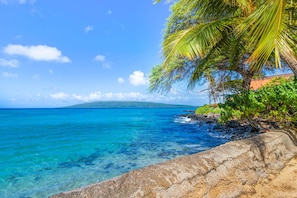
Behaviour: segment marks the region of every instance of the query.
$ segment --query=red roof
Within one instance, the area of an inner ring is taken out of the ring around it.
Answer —
[[[251,90],[256,90],[260,88],[268,83],[273,79],[277,77],[280,77],[288,79],[289,78],[293,76],[295,76],[291,73],[289,74],[285,74],[272,76],[266,77],[262,79],[252,80],[250,86]]]

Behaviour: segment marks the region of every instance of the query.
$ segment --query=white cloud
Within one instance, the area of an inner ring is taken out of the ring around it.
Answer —
[[[53,70],[49,69],[51,70],[47,70],[49,71],[49,74],[53,74],[54,73]]]
[[[17,78],[18,76],[18,74],[5,72],[3,74],[2,72],[2,77],[7,78]]]
[[[67,94],[63,92],[58,92],[60,93],[52,94],[50,96],[55,99],[62,100],[68,99],[70,95]]]
[[[113,100],[117,101],[128,100],[133,100],[135,101],[144,100],[149,97],[145,94],[140,93],[138,92],[118,93],[114,93],[108,92],[110,93],[101,93],[100,91],[96,91],[85,95],[71,94],[67,94],[63,92],[58,93],[49,95],[54,99],[61,100],[77,101],[84,102],[100,101]]]
[[[54,47],[52,47],[45,45],[28,46],[16,45],[9,44],[4,48],[4,52],[7,54],[12,55],[17,55],[24,56],[33,60],[40,61],[56,61],[64,63],[71,62],[71,60],[67,57],[62,55],[61,51]]]
[[[84,96],[73,94],[72,97],[77,100],[87,102],[92,101],[96,101],[102,99],[102,96],[101,92],[97,91],[99,92],[94,92],[89,94],[86,96]]]
[[[74,98],[81,101],[86,102],[97,101],[104,100],[102,101],[111,100],[119,101],[126,100],[142,100],[146,98],[147,97],[146,95],[139,92],[135,92],[121,93],[122,92],[116,93],[109,92],[107,93],[102,93],[98,91],[89,94],[85,96],[73,95]]]
[[[121,77],[118,78],[118,83],[121,84],[122,84],[126,81]]]
[[[206,95],[200,95],[196,93],[184,92],[177,95],[173,95],[169,93],[165,96],[160,94],[153,94],[137,92],[123,92],[113,93],[111,92],[103,93],[99,91],[95,91],[85,95],[73,94],[69,94],[62,92],[50,95],[51,98],[56,100],[65,102],[70,103],[79,103],[99,101],[145,101],[165,103],[186,104],[192,104],[196,105],[199,103],[204,104],[207,99]]]
[[[103,55],[98,54],[94,59],[94,61],[99,62],[101,62],[103,67],[109,69],[111,68],[111,66],[109,62],[107,61],[105,56]]]
[[[36,2],[37,1],[33,0],[0,0],[0,3],[8,5],[9,4],[17,3],[18,4],[29,4],[27,3],[32,4]]]
[[[85,33],[87,33],[95,29],[94,28],[94,27],[90,25],[89,25],[85,27]]]
[[[146,85],[147,83],[146,79],[143,72],[142,72],[138,70],[139,71],[135,71],[129,76],[129,80],[130,84],[134,85],[132,86],[137,86]]]
[[[111,9],[110,11],[109,9],[107,12],[108,15],[111,15],[112,13]]]
[[[96,61],[100,62],[104,62],[105,60],[105,56],[103,55],[98,55],[93,59]]]
[[[0,66],[7,67],[13,67],[14,68],[18,67],[19,63],[19,61],[14,59],[10,60],[8,60],[0,58]]]

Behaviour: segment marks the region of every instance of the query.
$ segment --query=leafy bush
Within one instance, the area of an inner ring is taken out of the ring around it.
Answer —
[[[213,105],[204,105],[200,107],[197,108],[195,112],[197,114],[210,114],[208,113],[215,114],[220,114],[221,110],[218,106],[219,105],[215,104]]]
[[[263,87],[256,91],[241,92],[240,94],[235,94],[228,97],[227,98],[224,104],[219,105],[222,110],[221,115],[221,121],[225,122],[232,119],[249,119],[260,118],[273,121],[278,122],[282,125],[288,125],[288,124],[297,126],[297,79],[292,81],[286,81],[276,85],[274,84],[267,86]]]

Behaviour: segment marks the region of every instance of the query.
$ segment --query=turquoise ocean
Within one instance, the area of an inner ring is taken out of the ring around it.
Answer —
[[[183,156],[203,151],[225,143],[226,139],[213,132],[210,125],[190,121],[178,115],[185,114],[185,110],[195,110],[180,108],[158,108],[154,109],[4,109],[0,110],[0,198],[21,198],[46,197],[61,192],[70,190],[112,178],[139,168]]]

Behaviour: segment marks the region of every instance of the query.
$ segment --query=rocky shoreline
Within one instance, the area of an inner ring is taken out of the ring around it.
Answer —
[[[296,143],[285,131],[276,131],[267,132],[258,136],[238,141],[234,141],[203,152],[179,158],[133,171],[110,180],[102,182],[71,191],[57,194],[52,196],[52,198],[90,198],[94,197],[111,198],[135,197],[134,198],[174,197],[178,198],[185,197],[191,198],[202,197],[281,197],[296,197],[296,173],[294,168],[296,163],[297,150]],[[266,192],[266,187],[271,184],[275,188],[273,192],[269,189]],[[284,181],[280,187],[279,183],[280,181]]]
[[[179,116],[185,123],[189,122],[193,124],[208,125],[209,133],[217,133],[221,136],[225,136],[230,142],[206,151],[172,160],[133,171],[115,178],[68,192],[60,193],[52,196],[52,198],[81,197],[89,198],[94,197],[159,197],[258,197],[265,196],[277,197],[285,192],[288,198],[297,193],[295,183],[297,175],[296,169],[291,168],[296,165],[297,147],[297,137],[296,133],[290,133],[286,130],[274,130],[280,127],[275,123],[263,120],[241,121],[233,120],[224,124],[218,123],[219,115],[198,115],[188,111],[189,114]],[[271,184],[275,188],[272,194],[265,191]],[[280,184],[283,186],[277,185],[281,181],[287,181]],[[289,178],[294,174],[294,178]]]
[[[200,125],[205,124],[210,126],[210,130],[212,130],[212,132],[215,132],[220,134],[220,136],[224,137],[231,141],[234,141],[252,137],[272,130],[280,129],[280,127],[277,123],[259,119],[254,120],[250,120],[240,121],[236,120],[228,121],[227,123],[223,124],[219,122],[219,119],[220,115],[218,114],[212,114],[204,115],[200,114],[191,113],[189,114],[185,114],[180,116],[184,117],[192,122],[195,122]]]

